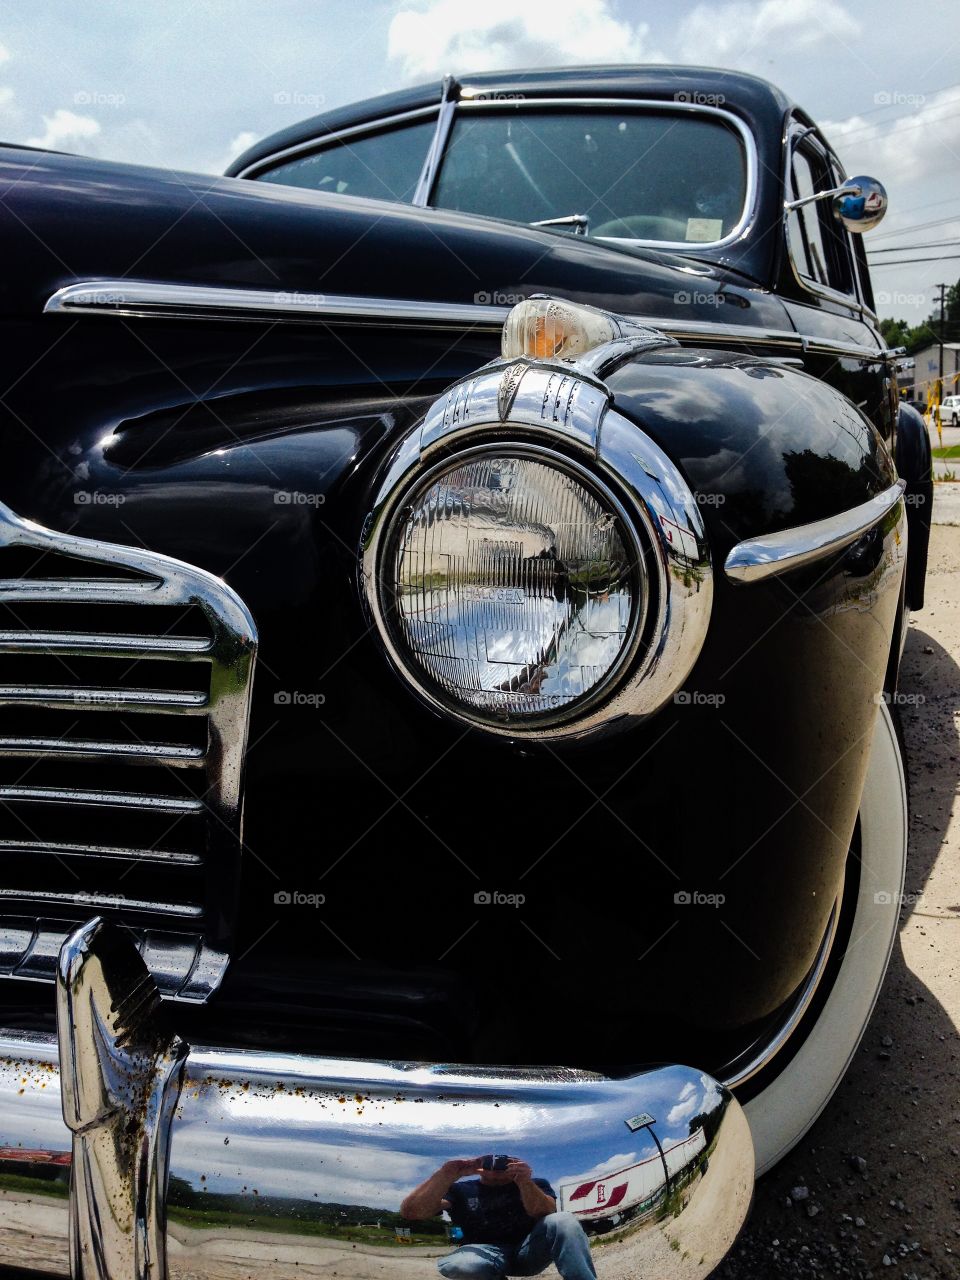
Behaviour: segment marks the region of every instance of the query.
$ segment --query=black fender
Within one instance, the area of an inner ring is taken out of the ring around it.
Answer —
[[[899,405],[896,435],[895,458],[898,473],[906,482],[905,498],[907,511],[908,541],[905,594],[906,607],[913,611],[923,608],[933,497],[932,452],[926,425],[922,416],[916,409],[905,403]]]

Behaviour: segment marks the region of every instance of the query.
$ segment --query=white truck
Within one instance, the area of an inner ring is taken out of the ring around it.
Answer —
[[[575,1215],[584,1223],[600,1221],[634,1209],[644,1213],[659,1201],[665,1190],[664,1159],[671,1180],[687,1169],[707,1146],[703,1128],[699,1127],[689,1137],[663,1147],[664,1158],[656,1151],[642,1161],[597,1175],[576,1177],[560,1180],[557,1185],[560,1209]]]

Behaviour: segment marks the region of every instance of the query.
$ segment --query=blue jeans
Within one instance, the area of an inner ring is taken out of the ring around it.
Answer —
[[[590,1252],[589,1241],[579,1222],[570,1213],[556,1212],[541,1218],[524,1240],[515,1248],[484,1244],[467,1244],[438,1261],[438,1270],[445,1280],[501,1280],[506,1276],[538,1276],[552,1261],[563,1280],[596,1280],[596,1272]]]

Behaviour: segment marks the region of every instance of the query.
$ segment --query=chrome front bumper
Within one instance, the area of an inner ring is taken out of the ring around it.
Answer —
[[[701,1072],[681,1066],[658,1066],[622,1080],[564,1068],[493,1068],[353,1061],[194,1048],[162,1030],[155,985],[127,935],[95,919],[72,935],[61,952],[58,983],[58,1040],[0,1032],[0,1257],[5,1264],[92,1280],[272,1280],[284,1276],[435,1280],[438,1261],[456,1247],[441,1220],[411,1224],[398,1215],[402,1198],[447,1160],[503,1151],[522,1157],[557,1191],[558,1211],[574,1216],[589,1236],[598,1277],[705,1277],[726,1253],[746,1217],[752,1194],[755,1158],[747,1120],[729,1091]]]

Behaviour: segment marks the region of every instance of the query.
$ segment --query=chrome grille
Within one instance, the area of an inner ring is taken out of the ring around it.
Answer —
[[[217,988],[227,966],[235,913],[242,839],[242,781],[256,643],[254,622],[239,597],[216,576],[167,556],[55,533],[21,519],[0,503],[0,976],[52,981],[60,944],[76,926],[97,913],[126,924],[165,996],[203,1001]]]

